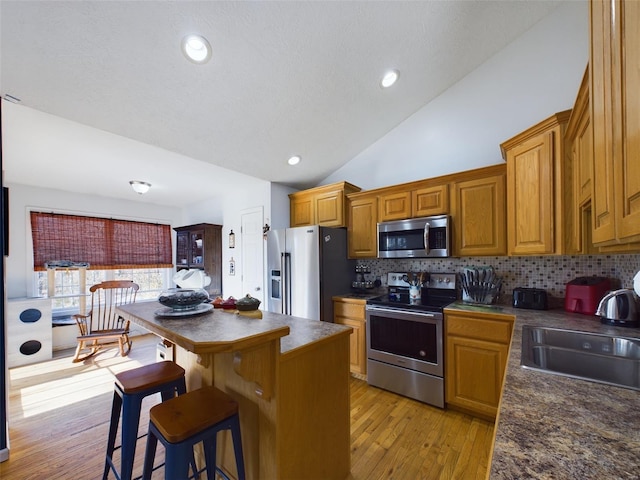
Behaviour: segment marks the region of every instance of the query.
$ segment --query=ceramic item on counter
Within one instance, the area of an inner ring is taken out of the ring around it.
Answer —
[[[262,301],[250,296],[248,293],[246,296],[236,301],[236,309],[240,311],[246,311],[257,310]]]
[[[226,310],[236,309],[236,300],[233,296],[229,296],[223,303],[222,301],[222,308]]]
[[[195,309],[198,305],[208,301],[209,299],[208,293],[203,289],[193,289],[171,288],[161,292],[158,300],[163,306],[172,308],[174,310],[178,311]]]
[[[222,305],[224,301],[225,301],[223,297],[219,296],[217,296],[212,302],[214,308],[222,308]]]

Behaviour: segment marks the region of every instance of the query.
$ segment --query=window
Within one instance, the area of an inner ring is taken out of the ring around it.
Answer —
[[[57,316],[73,314],[86,309],[90,286],[103,281],[125,279],[132,280],[140,286],[137,296],[138,300],[155,299],[170,281],[173,266],[172,261],[171,230],[169,225],[165,225],[95,217],[49,213],[31,212],[31,225],[32,229],[36,291],[38,295],[51,297],[53,309]],[[57,266],[47,270],[47,264]]]
[[[86,270],[86,278],[83,283],[80,269],[56,269],[54,273],[54,280],[52,302],[52,308],[56,316],[64,316],[77,313],[85,308],[84,299],[90,298],[89,288],[93,285],[108,280],[132,280],[141,287],[136,296],[137,300],[153,300],[157,298],[162,290],[169,284],[173,270],[168,268],[146,269],[93,270]],[[35,275],[37,284],[36,295],[41,296],[48,296],[49,292],[48,285],[48,271],[37,271]],[[86,307],[91,308],[88,300]]]

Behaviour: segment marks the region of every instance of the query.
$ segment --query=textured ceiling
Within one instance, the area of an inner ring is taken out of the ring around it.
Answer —
[[[21,105],[165,149],[200,161],[300,188],[315,185],[531,27],[560,3],[540,1],[255,1],[0,1],[1,53],[0,94],[18,97]],[[214,47],[211,62],[196,66],[181,55],[180,40],[188,33],[202,33]],[[379,88],[379,77],[389,68],[400,69],[400,81],[388,91]],[[28,172],[12,172],[9,165],[6,178],[19,183],[38,184],[34,167]],[[295,168],[286,166],[286,159],[293,154],[300,154],[304,161]],[[55,179],[49,173],[48,184],[55,186]],[[93,192],[109,187],[95,184]],[[19,177],[30,173],[28,181]]]

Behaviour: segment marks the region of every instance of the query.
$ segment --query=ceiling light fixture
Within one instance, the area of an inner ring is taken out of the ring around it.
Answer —
[[[206,63],[211,57],[212,51],[211,46],[205,38],[199,35],[187,35],[182,40],[181,47],[182,45],[182,50],[187,59],[195,63],[200,64]]]
[[[301,157],[297,155],[293,156],[288,159],[288,164],[293,166],[294,165],[298,164],[301,160]]]
[[[150,189],[151,185],[151,184],[146,182],[140,181],[130,181],[129,183],[135,192],[141,195],[145,193]]]
[[[387,88],[393,86],[391,85],[395,84],[398,79],[399,75],[399,71],[397,70],[391,70],[384,74],[384,75],[381,80],[381,85],[383,88]]]

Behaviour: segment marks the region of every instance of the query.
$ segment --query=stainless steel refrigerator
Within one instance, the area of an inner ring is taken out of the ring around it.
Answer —
[[[333,296],[350,292],[356,261],[347,259],[347,233],[345,228],[321,227],[317,226],[299,227],[269,231],[267,239],[268,285],[268,311],[312,319],[333,322]]]

